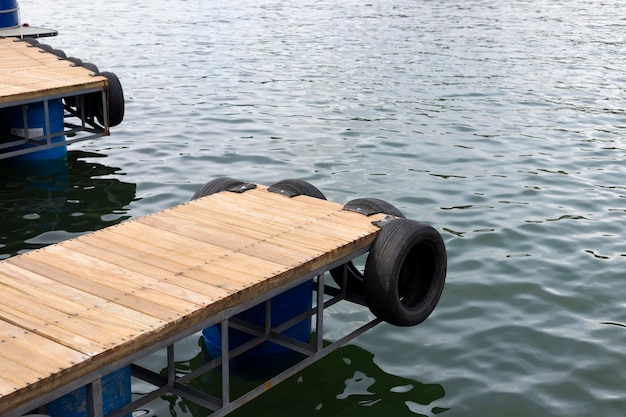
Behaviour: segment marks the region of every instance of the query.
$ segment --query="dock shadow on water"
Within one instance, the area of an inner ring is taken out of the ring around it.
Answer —
[[[120,169],[93,162],[92,158],[102,158],[106,155],[77,151],[70,151],[65,158],[35,162],[0,160],[0,260],[5,258],[67,239],[83,233],[100,229],[120,222],[130,217],[125,207],[136,198],[136,184],[123,182],[113,176],[119,174]]]
[[[396,417],[409,416],[434,416],[446,412],[448,408],[438,407],[437,403],[445,396],[445,389],[439,384],[427,384],[387,373],[374,363],[374,354],[355,345],[346,345],[304,369],[279,385],[280,389],[273,388],[229,415],[235,417],[252,416],[258,417],[305,416],[342,416],[375,417],[387,415]],[[169,410],[172,416],[206,417],[210,411],[175,395],[168,394],[161,399],[169,403]],[[199,390],[219,397],[221,391],[220,372],[214,370],[192,381],[190,385]],[[264,382],[233,372],[231,376],[231,391],[234,399]],[[205,363],[207,357],[204,350],[189,361],[176,362],[177,374],[183,375]]]

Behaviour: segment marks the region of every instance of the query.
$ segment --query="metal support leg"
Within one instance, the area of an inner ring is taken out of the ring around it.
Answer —
[[[322,351],[323,345],[323,336],[324,332],[323,325],[324,303],[324,273],[318,275],[318,287],[316,305],[317,310],[316,317],[316,352]]]
[[[175,366],[175,362],[174,345],[169,345],[167,348],[167,355],[168,377],[168,386],[173,387],[176,379]]]
[[[230,386],[229,355],[230,355],[229,348],[229,341],[228,334],[229,332],[228,319],[226,319],[221,322],[221,345],[222,371],[221,375],[222,379],[222,408],[230,403]]]
[[[28,118],[28,105],[22,105],[23,125],[24,123],[23,131],[24,129],[24,138],[27,142],[29,139],[29,130],[28,125],[29,127]]]
[[[49,106],[49,102],[50,101],[46,100],[43,102],[44,110],[44,118],[46,133],[45,138],[46,136],[46,144],[50,145],[52,143],[51,132],[50,123]]]
[[[91,383],[86,386],[87,412],[88,417],[103,417],[102,389],[101,379],[97,379]]]
[[[265,305],[264,328],[264,332],[266,336],[268,336],[272,327],[271,320],[271,300],[273,299],[269,299],[265,301]]]

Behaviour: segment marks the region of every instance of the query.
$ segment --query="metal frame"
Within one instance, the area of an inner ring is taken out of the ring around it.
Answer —
[[[125,366],[131,365],[132,376],[154,385],[156,389],[105,417],[121,417],[163,395],[170,392],[213,411],[210,417],[219,417],[228,414],[318,360],[331,353],[363,333],[381,323],[381,319],[375,318],[324,347],[324,309],[343,301],[365,305],[362,295],[347,293],[347,262],[369,251],[370,247],[366,247],[311,272],[299,278],[223,311],[195,325],[183,329],[178,333],[154,345],[147,346],[116,362],[112,363],[42,396],[9,412],[5,417],[16,417],[39,408],[45,414],[45,404],[84,386],[87,388],[88,417],[103,417],[101,378]],[[305,355],[304,359],[236,399],[230,400],[230,360],[265,341],[270,341]],[[206,328],[220,323],[222,340],[222,356],[211,361],[183,376],[177,378],[175,373],[174,344]],[[270,326],[270,301],[273,297],[309,280],[314,280],[317,301],[311,309],[274,328]],[[222,393],[220,398],[201,392],[186,385],[190,381],[219,366],[222,366]],[[310,319],[315,315],[315,338],[311,344],[287,337],[280,333],[303,320]],[[133,363],[149,354],[163,349],[167,349],[167,378]],[[265,325],[260,327],[239,320],[233,316],[261,303],[266,303]],[[257,336],[248,342],[232,350],[228,350],[228,328],[235,328]],[[325,272],[343,265],[343,284],[340,289],[324,284]]]
[[[108,104],[106,89],[98,87],[86,89],[71,93],[58,94],[4,103],[0,103],[0,109],[19,106],[23,106],[24,137],[8,135],[0,135],[0,160],[60,146],[65,146],[72,143],[109,135]],[[67,105],[64,105],[64,132],[50,133],[50,117],[48,107],[49,100],[76,97],[80,104],[78,107],[79,111],[73,109]],[[30,138],[28,134],[29,126],[27,114],[27,104],[44,102],[45,135]],[[85,102],[87,94],[100,92],[102,97],[103,121],[103,126],[98,125],[94,120],[85,114]],[[65,140],[60,142],[52,143],[52,138],[65,135]],[[13,148],[27,144],[34,145],[23,149],[9,150]],[[77,122],[71,119],[79,119]]]

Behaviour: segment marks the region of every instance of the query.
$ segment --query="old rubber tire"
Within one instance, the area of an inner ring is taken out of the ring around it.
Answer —
[[[66,59],[67,57],[64,51],[63,51],[59,49],[51,49],[49,52],[56,56],[60,59]]]
[[[232,178],[226,177],[221,177],[210,181],[205,184],[192,196],[191,200],[194,200],[206,196],[237,187],[244,185],[245,183],[241,181]]]
[[[396,219],[386,224],[380,232],[371,249],[365,266],[364,281],[365,299],[370,310],[379,318],[391,324],[399,326],[412,326],[421,323],[432,313],[440,298],[444,286],[447,268],[447,258],[445,245],[441,236],[434,228],[426,224],[407,219]]]
[[[405,218],[404,214],[394,206],[384,200],[376,198],[359,198],[350,201],[344,205],[344,209],[347,210],[362,213],[368,216],[377,213],[382,213],[401,218]],[[363,282],[363,273],[356,267],[352,261],[349,262],[339,267],[332,269],[330,273],[333,279],[341,289],[343,286],[343,268],[346,267],[346,273],[347,291],[353,293],[360,295],[364,295]]]
[[[65,59],[73,64],[73,66],[82,66],[83,61],[81,59],[74,57],[69,57]]]
[[[303,195],[325,200],[327,199],[322,192],[312,184],[300,179],[284,179],[272,185],[267,190],[291,197],[299,195]]]
[[[362,213],[368,216],[377,213],[382,213],[401,218],[405,218],[404,214],[401,211],[391,204],[384,200],[376,198],[358,198],[351,201],[344,205],[344,209],[347,210]]]
[[[95,64],[88,62],[82,62],[81,66],[92,72],[94,74],[99,74],[99,70],[97,66]]]
[[[125,110],[125,106],[123,90],[120,82],[116,74],[106,71],[97,75],[104,76],[108,81],[108,94],[109,126],[112,127],[119,125],[123,121]],[[97,118],[100,124],[104,124],[102,101],[98,99],[97,104]]]

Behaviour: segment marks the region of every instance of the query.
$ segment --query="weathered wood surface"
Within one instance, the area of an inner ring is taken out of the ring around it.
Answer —
[[[55,95],[71,94],[84,90],[95,88],[102,90],[107,87],[107,79],[102,76],[95,76],[86,68],[75,66],[69,61],[60,59],[52,53],[46,52],[23,41],[12,38],[0,38],[0,105],[25,100],[30,100]]]
[[[251,299],[363,249],[373,242],[379,229],[371,223],[383,215],[366,216],[343,210],[340,204],[304,196],[290,198],[267,191],[265,186],[241,193],[221,192],[185,204],[8,259],[0,262],[0,415],[45,393],[129,356],[137,351],[176,336],[183,329],[202,322],[220,312]]]

